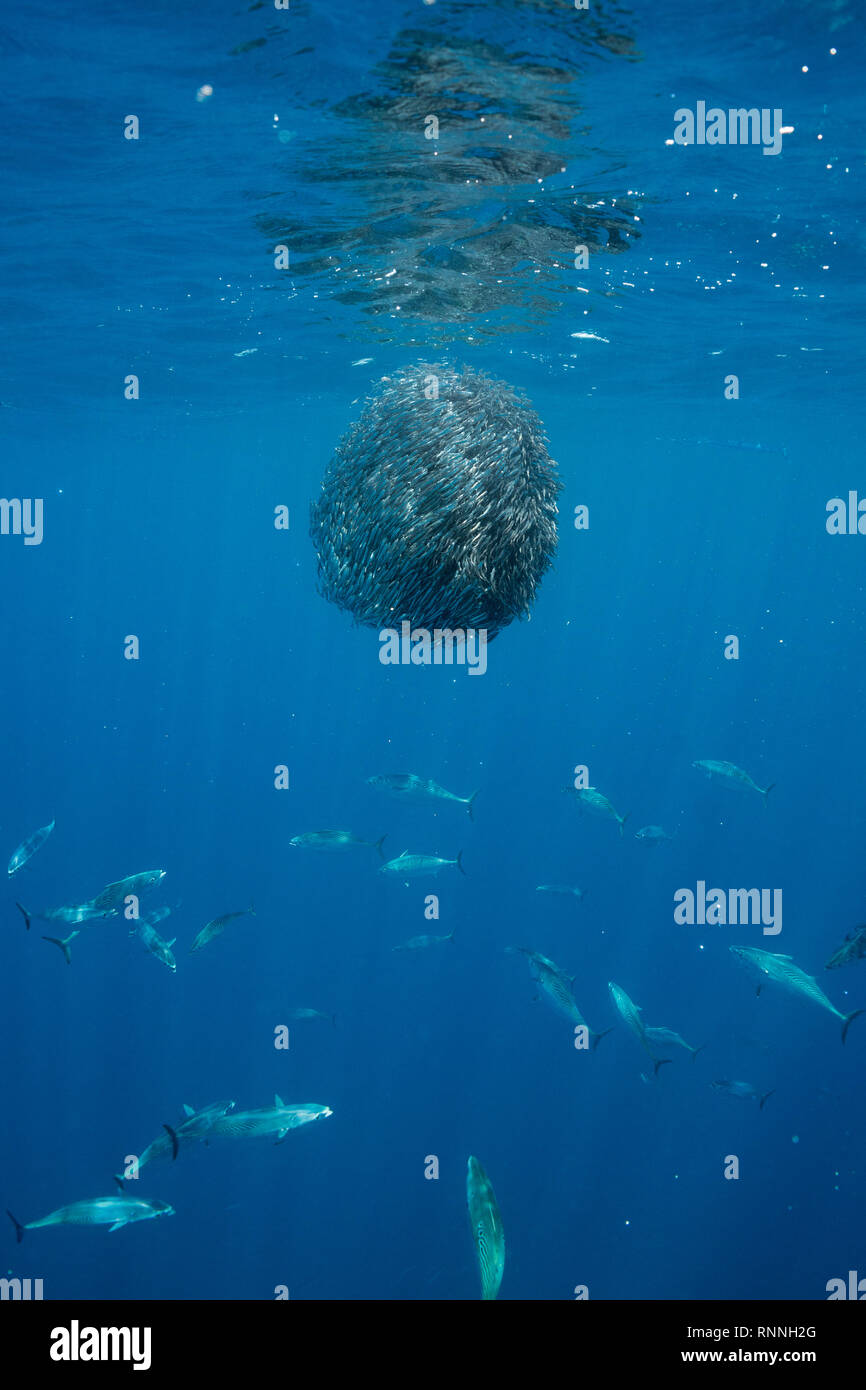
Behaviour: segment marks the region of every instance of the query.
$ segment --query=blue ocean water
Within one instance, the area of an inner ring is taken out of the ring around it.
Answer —
[[[43,1279],[47,1299],[259,1299],[476,1299],[480,1288],[466,1210],[466,1158],[478,1155],[494,1186],[508,1245],[502,1299],[599,1299],[824,1299],[827,1280],[863,1266],[863,1020],[841,1046],[839,1021],[811,1002],[754,987],[727,949],[732,943],[790,954],[843,1012],[866,1007],[866,965],[823,966],[863,913],[864,537],[827,534],[827,501],[866,487],[862,466],[862,12],[851,3],[663,4],[578,11],[562,2],[239,5],[85,4],[68,11],[38,0],[2,20],[3,319],[0,373],[3,497],[44,499],[43,543],[0,534],[5,736],[0,743],[0,831],[9,850],[54,817],[53,835],[4,890],[2,1200],[21,1222],[113,1189],[112,1176],[189,1105],[317,1101],[334,1114],[280,1143],[226,1139],[143,1169],[134,1192],[171,1202],[175,1216],[122,1229],[6,1231],[2,1270]],[[559,550],[530,617],[490,644],[487,671],[381,666],[377,636],[319,597],[306,516],[336,445],[383,374],[444,355],[519,386],[543,419],[562,480]],[[125,874],[167,871],[146,905],[170,905],[177,974],[146,953],[121,919],[83,928],[69,965],[15,910],[80,903]],[[698,104],[784,111],[783,150],[673,144],[675,110]],[[327,825],[466,863],[408,888],[378,876],[375,850],[320,857],[289,846],[294,835]],[[673,893],[697,885],[782,889],[784,929],[676,924]],[[584,1053],[509,946],[529,947],[561,964],[590,1025],[614,1032]],[[704,1049],[693,1063],[683,1050],[658,1074],[612,1010],[611,979],[641,1005],[645,1019]],[[458,805],[403,807],[367,786],[370,775],[411,770],[476,801],[474,821]],[[581,764],[628,822],[583,817],[563,791]],[[691,767],[700,758],[735,762],[772,795],[732,794]],[[199,955],[187,948],[207,919],[255,904]],[[764,1107],[711,1089],[714,1079],[741,1079],[773,1094]],[[391,949],[414,935],[455,931],[452,943],[413,954]],[[580,903],[534,891],[560,881],[586,890]],[[632,832],[662,824],[673,839],[649,849]],[[513,135],[515,167],[483,151]],[[440,113],[439,143],[423,139],[426,112]],[[439,894],[439,923],[424,920],[426,893]],[[580,241],[591,245],[587,270],[572,267]],[[274,269],[275,245],[289,246],[289,270]],[[336,1020],[291,1020],[304,1006]]]

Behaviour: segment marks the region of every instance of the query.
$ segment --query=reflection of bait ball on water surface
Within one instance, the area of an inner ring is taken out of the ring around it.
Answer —
[[[486,628],[489,638],[516,618],[527,617],[541,578],[551,565],[556,546],[556,496],[561,489],[539,419],[527,401],[506,384],[473,370],[418,366],[384,379],[338,446],[311,512],[311,534],[318,553],[320,590],[324,597],[352,613],[358,623],[376,628],[393,627],[406,620],[422,628]]]

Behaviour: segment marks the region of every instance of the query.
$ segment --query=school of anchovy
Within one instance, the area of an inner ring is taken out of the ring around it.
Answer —
[[[541,579],[551,565],[557,544],[556,499],[561,488],[539,418],[524,398],[504,383],[475,370],[418,365],[386,378],[366,403],[360,418],[339,444],[311,511],[311,535],[317,552],[320,592],[362,625],[379,629],[398,627],[404,619],[423,629],[485,629],[489,640],[512,621],[528,615]]]
[[[224,1138],[270,1138],[279,1143],[291,1131],[333,1114],[330,1106],[309,1102],[287,1104],[277,1095],[272,1107],[238,1110],[234,1101],[210,1103],[198,1110],[185,1104],[183,1117],[150,1142],[135,1161],[135,1171],[113,1176],[119,1193],[70,1203],[25,1224],[8,1211],[20,1243],[25,1231],[54,1225],[107,1226],[113,1231],[129,1224],[175,1212],[164,1200],[130,1196],[123,1183],[155,1160],[177,1159],[182,1149]],[[467,1164],[466,1199],[484,1301],[497,1299],[505,1268],[505,1230],[492,1183],[480,1160],[472,1155]],[[93,923],[137,912],[139,897],[160,884],[166,871],[152,869],[108,884],[85,903],[37,911],[18,904],[29,930],[33,919],[77,925],[67,938],[43,937],[61,948],[68,965],[71,961],[70,941]],[[731,953],[756,977],[758,993],[769,983],[823,1007],[841,1021],[843,1044],[851,1023],[865,1010],[840,1011],[813,978],[787,956],[752,947],[730,946]],[[592,1053],[612,1028],[593,1029],[586,1021],[574,997],[575,978],[554,961],[527,946],[504,948],[525,957],[543,997],[571,1024],[579,1048]],[[642,1019],[642,1008],[613,980],[607,984],[615,1013],[653,1064],[654,1075],[674,1059],[664,1054],[679,1048],[694,1062],[704,1045],[695,1047],[667,1026],[651,1026]],[[473,818],[477,790],[463,797],[416,773],[374,775],[366,780],[371,788],[403,802],[460,806]],[[372,848],[384,862],[384,838],[365,839],[348,830],[328,829],[300,833],[289,842],[296,849],[337,853]],[[435,854],[404,852],[380,865],[379,873],[404,883],[454,867],[465,873],[461,850],[452,860]],[[765,805],[775,783],[762,788],[746,772],[730,762],[698,760],[692,765],[706,776],[734,789],[758,793]],[[131,931],[160,962],[176,970],[171,945],[156,932],[156,924],[171,912],[161,906],[140,919],[134,916]],[[574,805],[616,823],[620,837],[630,814],[620,815],[608,798],[595,788],[580,788]],[[866,957],[866,925],[855,928],[825,963],[828,971]],[[54,830],[54,820],[27,837],[12,855],[7,869],[10,879],[28,863]],[[723,1078],[708,1082],[715,1093],[765,1104],[773,1091],[761,1092],[749,1081]],[[221,915],[204,925],[191,943],[190,954],[200,950],[234,920],[254,914],[251,908]],[[418,936],[394,946],[394,951],[420,952],[454,943],[454,930],[447,934]],[[646,826],[634,834],[636,840],[656,847],[671,838],[661,826]],[[568,896],[579,902],[585,894],[575,885],[539,885],[536,891]],[[335,1016],[310,1008],[291,1009],[291,1018],[335,1021]]]

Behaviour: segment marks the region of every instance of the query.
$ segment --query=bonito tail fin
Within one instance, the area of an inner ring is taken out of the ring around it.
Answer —
[[[172,1159],[177,1160],[179,1149],[179,1143],[176,1131],[164,1122],[163,1127],[166,1131],[171,1141],[172,1153]]]
[[[387,836],[388,835],[384,835],[376,841],[374,846],[377,850],[380,857],[384,862],[385,856],[382,847]]]
[[[21,903],[16,901],[16,905],[24,917],[26,928],[29,932],[31,924],[31,916]]]
[[[24,1227],[18,1221],[10,1211],[7,1208],[7,1213],[14,1225],[16,1230],[17,1243],[21,1243],[24,1236]]]
[[[65,940],[42,935],[42,939],[59,947],[63,952],[67,965],[71,965],[71,954],[69,948],[68,942],[80,933],[76,932],[70,933],[70,937]]]
[[[466,872],[463,866],[462,857],[462,850],[460,850],[457,855],[455,863],[458,868],[463,875],[466,876]]]
[[[851,1023],[859,1016],[865,1012],[863,1009],[857,1009],[844,1016],[844,1020],[841,1035],[843,1044],[845,1043],[848,1029]]]
[[[630,817],[631,812],[627,812],[626,814],[618,818],[619,824],[619,831],[621,838],[624,832],[623,827]]]
[[[761,1097],[759,1103],[759,1109],[762,1110],[765,1103],[768,1098],[773,1094],[774,1094],[774,1090],[770,1090]]]
[[[591,1049],[595,1050],[604,1036],[613,1031],[612,1027],[596,1033],[592,1033],[592,1038]]]
[[[768,797],[770,793],[774,788],[778,784],[772,783],[774,784],[769,784],[767,788],[762,790],[761,793],[764,801],[764,805],[766,806]]]
[[[698,1055],[702,1050],[703,1051],[707,1044],[703,1044],[698,1047],[691,1049],[691,1059],[693,1063]]]
[[[467,809],[470,819],[474,821],[473,806],[476,798],[479,793],[480,789],[478,789],[470,795],[470,796],[467,800]]]
[[[654,1061],[654,1073],[657,1077],[659,1069],[663,1065],[671,1063],[672,1059],[659,1059]]]

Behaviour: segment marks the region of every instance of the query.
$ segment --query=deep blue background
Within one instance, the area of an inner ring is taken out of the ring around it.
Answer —
[[[824,961],[863,913],[864,538],[826,535],[826,500],[866,486],[862,460],[862,23],[854,6],[668,1],[613,24],[634,34],[640,63],[589,50],[575,85],[582,109],[567,175],[587,198],[637,197],[642,239],[582,274],[563,270],[562,306],[532,330],[491,337],[469,325],[453,354],[525,389],[544,420],[563,480],[560,552],[531,617],[490,646],[488,674],[380,667],[376,640],[318,597],[306,512],[337,440],[380,375],[427,352],[430,324],[376,323],[333,299],[328,275],[279,281],[257,219],[264,205],[312,207],[293,149],[365,147],[331,110],[340,97],[375,87],[374,68],[401,27],[449,23],[446,5],[292,4],[289,16],[217,2],[205,7],[31,4],[2,21],[2,496],[45,498],[44,544],[1,536],[3,737],[0,741],[0,830],[6,853],[54,815],[55,835],[4,892],[0,1196],[22,1221],[112,1188],[110,1175],[189,1103],[316,1100],[335,1114],[282,1144],[228,1142],[143,1171],[140,1192],[172,1201],[177,1215],[117,1232],[57,1230],[2,1236],[2,1268],[44,1279],[47,1298],[269,1298],[284,1283],[294,1298],[468,1299],[479,1292],[465,1209],[465,1160],[476,1153],[493,1180],[508,1238],[503,1298],[566,1299],[584,1282],[593,1298],[822,1298],[827,1280],[866,1265],[862,1215],[866,1022],[854,1024],[845,1049],[829,1013],[751,986],[726,949],[733,942],[790,952],[844,1010],[866,1006],[866,965],[825,974]],[[79,902],[110,880],[154,866],[168,870],[157,900],[176,906],[178,974],[163,969],[118,923],[96,924],[74,944],[71,969],[13,907]],[[573,1050],[570,1026],[540,1003],[516,943],[548,954],[576,977],[575,996],[595,1029],[615,1023],[606,982],[617,980],[656,1023],[707,1047],[644,1085],[647,1060],[620,1025],[590,1057]],[[781,107],[794,130],[775,159],[752,148],[669,148],[674,109],[697,102]],[[295,833],[344,825],[388,848],[464,854],[467,874],[406,888],[378,877],[372,850],[326,860],[288,847]],[[784,932],[674,926],[673,891],[701,879],[714,886],[783,888]],[[553,59],[569,10],[455,5],[454,26],[490,36],[519,20],[524,50]],[[457,807],[405,809],[364,785],[371,773],[412,770],[477,799],[475,824]],[[621,841],[613,823],[581,817],[561,791],[578,762],[631,820]],[[767,804],[714,787],[690,767],[697,758],[729,759],[776,788]],[[255,901],[256,912],[192,959],[186,948],[205,920]],[[291,1051],[275,1052],[272,1032],[299,1005],[336,1013],[338,1024],[291,1023]],[[764,1109],[710,1090],[724,1076],[776,1091]],[[456,928],[455,942],[427,955],[390,952],[408,936]],[[581,904],[535,894],[538,882],[582,885]],[[677,833],[654,851],[632,837],[647,822]],[[424,893],[441,893],[441,923],[424,923]],[[142,119],[140,142],[120,138],[128,112]],[[123,401],[126,373],[140,375],[142,399]],[[123,660],[125,634],[141,637],[141,661]],[[740,661],[722,659],[725,634],[739,634]],[[590,505],[589,532],[570,525],[577,503]],[[722,398],[726,373],[740,376],[740,401]],[[288,534],[271,525],[278,503],[292,509]],[[722,1179],[726,1154],[741,1158],[740,1181]],[[425,1155],[439,1155],[440,1181],[423,1180]],[[278,763],[291,768],[291,790],[272,789]]]

